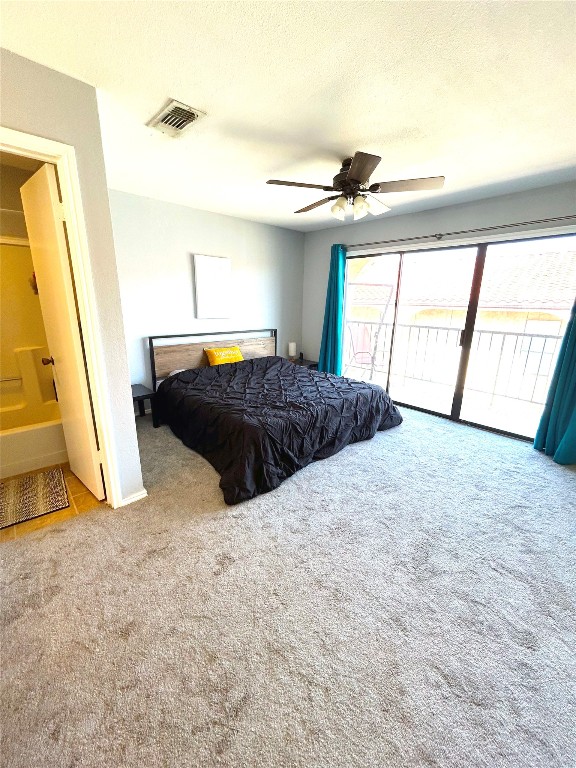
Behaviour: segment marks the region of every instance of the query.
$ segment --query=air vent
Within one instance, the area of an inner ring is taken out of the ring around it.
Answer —
[[[149,127],[153,127],[169,136],[174,137],[180,136],[190,125],[205,116],[205,113],[175,100],[170,100],[161,111],[154,116],[147,124]]]

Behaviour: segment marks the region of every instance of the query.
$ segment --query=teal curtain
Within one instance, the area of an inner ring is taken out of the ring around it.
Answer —
[[[560,464],[576,464],[576,304],[575,302],[561,347],[557,363],[544,410],[534,442],[534,447],[552,456],[554,461]]]
[[[342,368],[343,313],[345,282],[346,254],[346,246],[339,244],[333,244],[331,250],[331,257],[322,338],[318,366],[317,370],[340,375]]]

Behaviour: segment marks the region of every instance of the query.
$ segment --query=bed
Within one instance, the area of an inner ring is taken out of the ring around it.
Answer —
[[[236,504],[277,488],[284,480],[312,462],[332,456],[349,444],[372,438],[377,430],[385,430],[401,423],[402,417],[384,390],[379,386],[312,370],[292,363],[276,354],[276,330],[263,329],[267,336],[244,338],[221,338],[222,334],[210,341],[174,344],[175,337],[149,337],[151,363],[154,388],[154,425],[166,424],[185,445],[204,456],[221,476],[220,485],[226,504]],[[244,361],[210,367],[207,363],[204,347],[240,346]],[[157,339],[171,339],[168,346],[157,345]]]

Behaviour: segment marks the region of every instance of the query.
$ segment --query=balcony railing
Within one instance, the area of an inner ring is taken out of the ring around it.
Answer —
[[[474,332],[465,389],[493,397],[506,398],[543,405],[549,388],[561,342],[562,336],[494,330],[479,330]],[[442,385],[454,385],[460,358],[460,329],[451,327],[397,324],[394,334],[394,355],[392,376],[395,381],[410,380]],[[343,375],[376,382],[385,386],[389,373],[390,351],[393,333],[393,324],[364,321],[346,321],[343,357]]]

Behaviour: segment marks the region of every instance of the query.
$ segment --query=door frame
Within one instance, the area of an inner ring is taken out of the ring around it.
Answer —
[[[66,225],[73,282],[75,287],[80,326],[84,344],[86,373],[91,394],[94,417],[99,444],[98,459],[102,466],[105,484],[106,500],[114,509],[138,499],[132,497],[124,499],[122,494],[112,427],[113,423],[108,401],[108,388],[104,362],[105,358],[100,336],[96,298],[91,271],[90,254],[82,204],[80,183],[74,147],[58,142],[0,126],[0,151],[27,157],[55,165],[62,198],[63,214]],[[145,490],[138,498],[142,498],[147,495]]]

